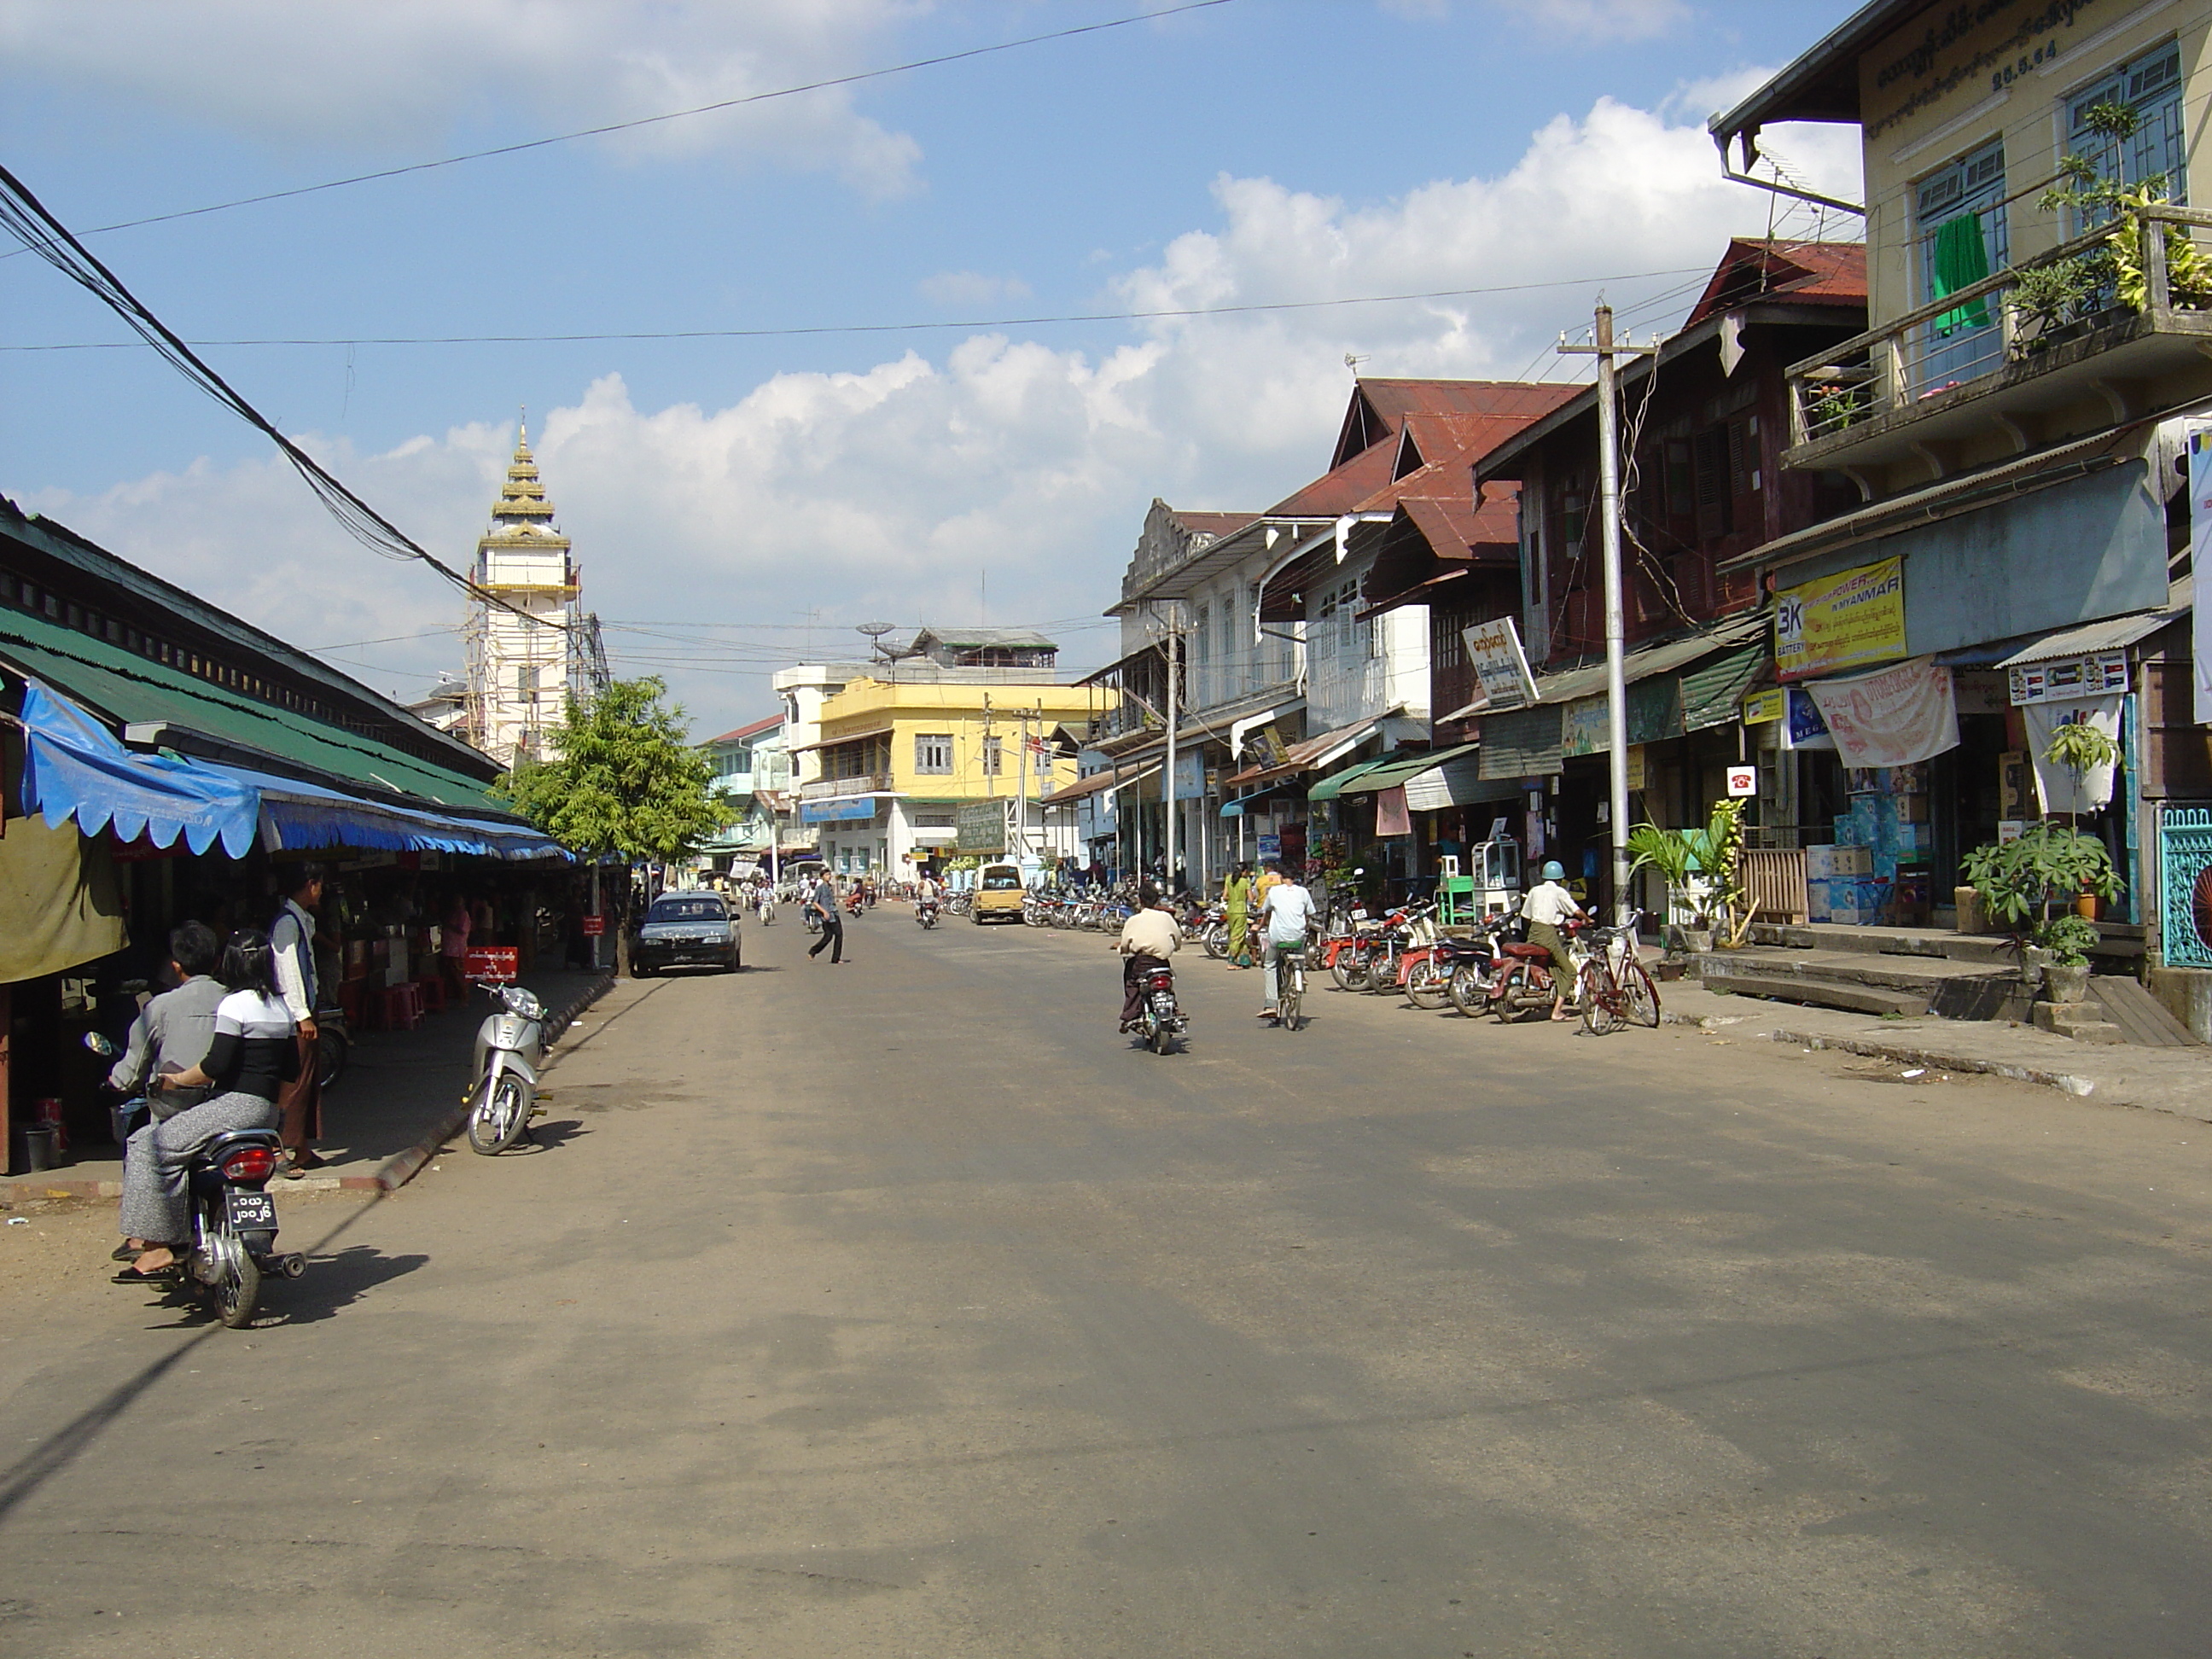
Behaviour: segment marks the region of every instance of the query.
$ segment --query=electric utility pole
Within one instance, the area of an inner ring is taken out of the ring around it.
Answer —
[[[1563,337],[1558,349],[1562,355],[1595,355],[1597,360],[1596,392],[1600,456],[1601,520],[1605,619],[1612,870],[1616,923],[1625,918],[1628,903],[1630,856],[1628,849],[1628,773],[1625,665],[1625,611],[1622,562],[1616,355],[1656,355],[1657,346],[1615,345],[1613,309],[1601,300],[1595,310],[1592,346],[1569,345]]]

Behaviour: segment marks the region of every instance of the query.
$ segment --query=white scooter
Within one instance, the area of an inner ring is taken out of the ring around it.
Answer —
[[[486,982],[484,988],[501,1005],[484,1020],[475,1036],[471,1084],[468,1095],[467,1139],[473,1152],[488,1156],[497,1155],[526,1136],[530,1120],[544,1109],[537,1105],[538,1072],[544,1056],[545,1010],[537,996],[518,985]]]

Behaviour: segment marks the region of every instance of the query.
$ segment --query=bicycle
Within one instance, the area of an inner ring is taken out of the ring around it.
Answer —
[[[1298,1030],[1302,1023],[1302,1002],[1305,973],[1306,948],[1304,943],[1287,946],[1275,946],[1275,1002],[1278,1026],[1284,1030]]]
[[[1637,954],[1637,924],[1643,913],[1632,909],[1618,927],[1585,928],[1581,938],[1589,951],[1578,973],[1578,997],[1584,1030],[1593,1036],[1603,1036],[1632,1022],[1655,1030],[1660,1023],[1660,1003],[1656,988]]]

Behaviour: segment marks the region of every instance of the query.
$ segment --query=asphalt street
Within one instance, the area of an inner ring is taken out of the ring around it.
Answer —
[[[2205,1127],[1984,1079],[1945,1079],[1672,1028],[1590,1039],[1319,993],[1305,1032],[1261,1029],[1254,975],[1183,958],[1190,1049],[1163,1060],[1114,1034],[1119,977],[1103,937],[950,924],[929,934],[889,906],[849,927],[849,963],[808,962],[796,921],[747,931],[745,973],[624,983],[570,1033],[537,1148],[487,1160],[457,1149],[384,1202],[286,1201],[286,1243],[316,1258],[248,1332],[215,1330],[105,1276],[106,1231],[88,1216],[76,1281],[0,1304],[0,1651],[47,1655],[1484,1656],[2202,1655],[2212,1622]]]

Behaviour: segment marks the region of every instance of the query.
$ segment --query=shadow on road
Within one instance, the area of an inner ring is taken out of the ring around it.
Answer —
[[[274,1322],[287,1326],[316,1322],[333,1316],[337,1311],[361,1299],[367,1292],[426,1266],[430,1257],[419,1254],[386,1255],[370,1246],[356,1244],[327,1257],[311,1254],[306,1273],[296,1281],[280,1281],[264,1289],[264,1315],[275,1314]]]
[[[167,1353],[149,1363],[44,1439],[0,1474],[0,1524],[55,1476],[66,1469],[144,1395],[205,1341],[226,1334],[222,1326],[210,1322]],[[384,1196],[380,1193],[307,1249],[312,1274],[321,1266],[315,1258],[376,1206]],[[418,1267],[424,1258],[402,1258]]]

